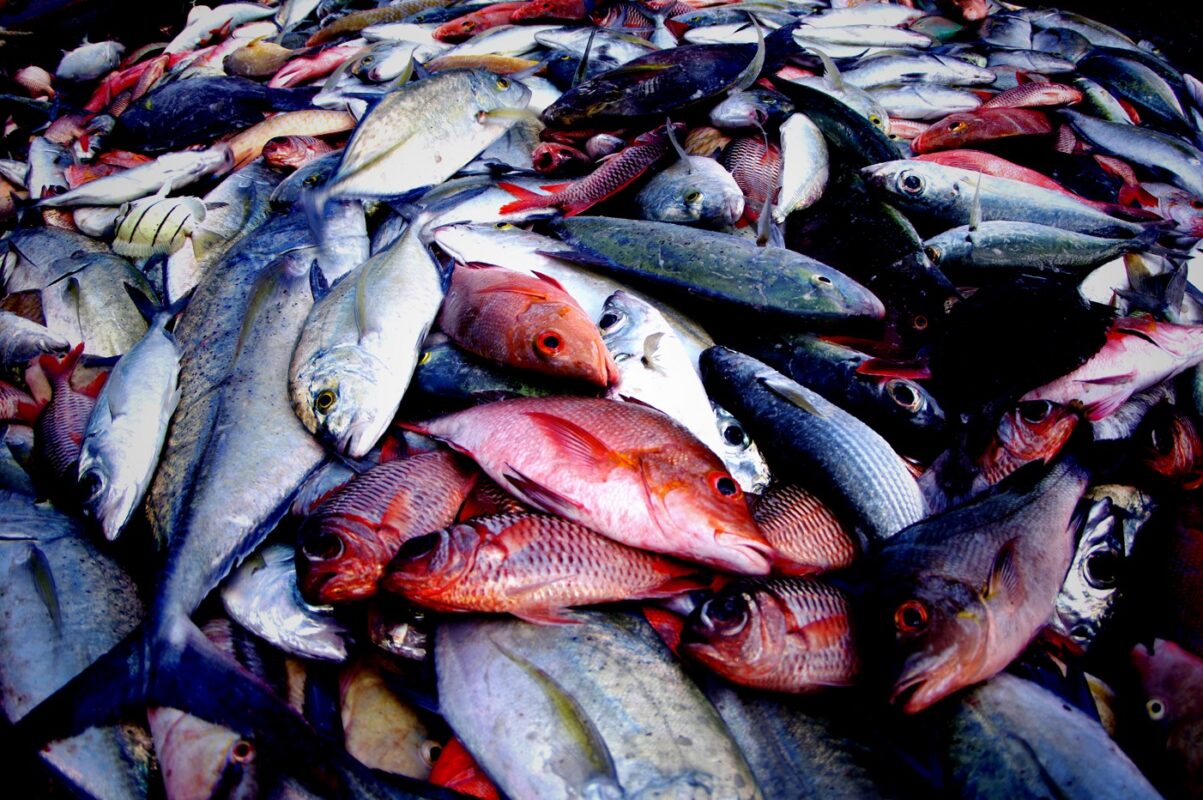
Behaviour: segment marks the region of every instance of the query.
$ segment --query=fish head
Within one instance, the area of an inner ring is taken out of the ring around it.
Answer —
[[[994,438],[977,462],[982,474],[991,485],[997,483],[1023,465],[1038,460],[1050,462],[1067,442],[1081,418],[1071,407],[1043,400],[1032,400],[1019,403],[1017,407],[1005,413],[1001,419]]]
[[[1142,644],[1136,645],[1130,656],[1132,664],[1138,674],[1147,699],[1145,709],[1147,717],[1158,726],[1167,728],[1185,720],[1196,720],[1203,717],[1203,659],[1170,641],[1157,639],[1151,649]]]
[[[417,536],[406,541],[388,565],[382,585],[385,589],[420,603],[436,599],[461,580],[476,562],[478,553],[488,549],[487,533],[470,523],[455,525],[450,528]]]
[[[515,298],[519,304],[514,323],[508,331],[508,348],[515,361],[535,370],[582,380],[606,388],[619,382],[619,370],[603,341],[597,328],[581,308],[566,298],[562,300],[551,295],[540,298]]]
[[[916,425],[922,427],[937,427],[943,424],[945,417],[944,413],[933,396],[917,382],[901,376],[889,377],[881,377],[875,381],[884,403],[893,409],[894,413],[907,417]]]
[[[548,174],[575,164],[582,166],[588,165],[591,161],[587,155],[576,148],[562,143],[552,142],[542,142],[533,149],[531,156],[534,169],[541,174]]]
[[[937,208],[944,204],[946,198],[954,195],[956,191],[955,181],[948,175],[931,168],[932,164],[911,160],[900,160],[880,163],[863,168],[860,172],[869,185],[879,191],[890,195],[908,208],[923,207]]]
[[[106,539],[112,541],[116,539],[134,512],[140,493],[137,486],[124,486],[114,483],[115,471],[102,450],[95,446],[95,441],[90,438],[81,452],[79,468],[79,489],[85,511],[100,523]]]
[[[705,445],[695,441],[692,446],[684,446],[673,452],[646,453],[641,456],[640,463],[649,512],[667,538],[679,540],[683,533],[690,537],[689,554],[691,560],[740,574],[763,575],[768,573],[773,551],[755,523],[740,484]]]
[[[293,406],[305,427],[339,452],[354,458],[362,458],[383,435],[391,422],[394,410],[390,402],[388,389],[396,379],[389,366],[369,352],[354,344],[320,351],[298,370],[291,382]]]
[[[895,585],[884,593],[883,613],[889,616],[883,620],[893,631],[892,666],[894,677],[889,700],[907,713],[918,712],[957,690],[978,680],[985,665],[991,622],[989,609],[976,589],[957,579],[941,575],[920,573],[914,580]]]
[[[928,153],[936,150],[953,149],[961,147],[967,142],[987,137],[987,120],[970,112],[951,114],[929,128],[913,140],[912,149],[917,153]]]
[[[474,69],[472,82],[479,108],[486,111],[497,109],[525,109],[531,97],[531,90],[523,83],[510,77],[495,74],[484,70]]]
[[[1171,190],[1158,195],[1159,205],[1157,210],[1162,216],[1171,220],[1177,230],[1189,236],[1198,237],[1203,236],[1203,200],[1181,190]]]
[[[297,559],[298,585],[305,600],[311,603],[321,604],[366,598],[374,595],[385,565],[393,555],[392,538],[383,535],[364,518],[352,514],[319,514],[306,520],[298,535]]]
[[[1141,460],[1146,469],[1171,480],[1193,479],[1196,475],[1203,458],[1203,442],[1190,416],[1175,409],[1171,404],[1163,403],[1151,409],[1142,422],[1137,434],[1138,441],[1141,446]]]
[[[653,221],[714,226],[732,225],[742,216],[744,208],[744,196],[733,176],[713,159],[696,156],[689,156],[653,178],[639,195],[645,218]]]
[[[718,455],[745,492],[761,493],[768,488],[771,478],[767,462],[757,446],[741,423],[727,411],[716,404],[712,404],[722,447]]]
[[[1056,599],[1056,613],[1050,625],[1084,648],[1088,648],[1110,616],[1117,597],[1117,589],[1124,568],[1125,550],[1122,525],[1117,515],[1126,513],[1115,507],[1110,497],[1104,496],[1092,503],[1086,513],[1083,527],[1071,565]]]
[[[755,684],[781,671],[781,663],[788,653],[788,612],[771,592],[752,590],[737,583],[732,584],[697,608],[688,621],[681,638],[681,650],[720,675],[737,678],[739,682]]]
[[[257,752],[254,742],[227,728],[205,721],[172,708],[151,707],[148,711],[149,726],[153,735],[155,751],[160,763],[167,796],[175,800],[206,800],[218,796],[235,800],[248,800],[259,796]]]

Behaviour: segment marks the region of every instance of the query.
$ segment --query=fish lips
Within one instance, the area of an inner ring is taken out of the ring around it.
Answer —
[[[899,676],[895,681],[890,693],[890,703],[899,706],[905,713],[916,713],[927,708],[963,686],[966,682],[959,680],[961,672],[955,652],[945,650],[935,654],[917,653],[906,660]]]
[[[772,561],[776,555],[774,549],[766,542],[750,538],[744,534],[721,531],[715,531],[714,538],[715,543],[722,556],[715,564],[730,571],[748,575],[767,575],[770,571]]]

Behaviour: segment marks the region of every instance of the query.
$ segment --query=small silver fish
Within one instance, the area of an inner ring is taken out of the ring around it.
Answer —
[[[124,45],[114,41],[103,42],[87,43],[64,54],[55,72],[57,77],[65,80],[82,81],[95,80],[116,68],[125,49]]]
[[[654,176],[636,196],[642,219],[717,228],[734,224],[744,212],[744,196],[732,175],[714,159],[687,155]]]

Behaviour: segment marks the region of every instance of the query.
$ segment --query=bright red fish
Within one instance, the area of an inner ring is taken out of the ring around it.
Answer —
[[[47,378],[52,389],[52,396],[35,423],[35,435],[44,460],[53,475],[59,480],[74,484],[77,478],[77,468],[84,434],[98,394],[108,376],[105,372],[82,390],[76,390],[70,383],[85,345],[81,343],[60,360],[52,355],[41,355],[37,365]]]
[[[516,24],[528,20],[562,20],[569,21],[585,19],[592,10],[595,3],[590,0],[528,0],[511,15],[511,22]]]
[[[545,623],[572,622],[563,612],[565,608],[634,599],[657,599],[705,587],[703,583],[686,579],[697,574],[699,568],[620,544],[573,522],[543,514],[520,514],[479,518],[406,542],[389,565],[380,586],[420,605],[443,612],[508,613],[530,622]]]
[[[429,779],[432,784],[445,787],[465,795],[486,800],[501,800],[500,793],[456,737],[447,742],[433,766]]]
[[[44,403],[40,403],[27,393],[19,388],[8,383],[0,381],[0,423],[16,422],[21,424],[30,425],[34,424],[42,410]]]
[[[268,82],[270,88],[284,88],[293,87],[314,79],[327,76],[363,49],[361,44],[348,43],[322,49],[309,56],[303,56],[292,59],[282,67]]]
[[[456,343],[473,353],[508,365],[541,373],[582,380],[603,388],[616,384],[619,378],[618,368],[607,350],[596,325],[570,295],[553,279],[545,276],[533,277],[500,267],[483,264],[456,265],[439,318],[439,327]]]
[[[797,485],[777,484],[768,490],[754,505],[753,514],[762,533],[775,550],[773,570],[777,574],[802,575],[842,568],[852,563],[858,553],[858,548],[852,537],[844,528],[831,510],[814,495]]]
[[[386,565],[406,540],[451,525],[479,473],[455,455],[440,450],[382,464],[359,475],[330,495],[304,523],[299,534],[298,581],[304,596],[320,604],[372,597]]]
[[[579,173],[585,170],[594,163],[587,154],[572,146],[553,142],[543,142],[536,146],[532,153],[532,163],[535,170],[541,174],[550,174],[558,172],[570,173]]]
[[[562,516],[627,545],[746,574],[767,574],[772,551],[756,526],[739,485],[714,454],[683,427],[659,411],[637,404],[581,397],[506,399],[407,427],[443,441],[477,461],[485,472],[504,488],[539,509]]]
[[[297,169],[328,153],[333,152],[335,148],[321,139],[309,136],[283,136],[271,139],[264,145],[262,153],[265,164],[278,168]]]
[[[683,632],[680,648],[682,652],[734,683],[773,691],[801,693],[826,687],[852,685],[860,668],[851,629],[848,602],[842,591],[817,581],[796,577],[734,582],[702,606]]]
[[[973,111],[954,113],[933,124],[931,128],[913,140],[912,145],[914,152],[922,154],[934,151],[961,148],[975,143],[1022,136],[1049,135],[1053,134],[1053,127],[1047,116],[1041,112],[1017,108],[980,108]]]
[[[1079,414],[1067,406],[1042,401],[1020,404],[1002,416],[993,438],[976,462],[980,475],[988,485],[996,484],[1026,464],[1039,460],[1048,463],[1056,456],[1067,442],[1081,419]]]
[[[1083,93],[1074,87],[1061,84],[1045,82],[1031,82],[1021,84],[999,93],[984,101],[979,108],[1024,108],[1038,106],[1052,106],[1073,105],[1083,100]]]
[[[489,29],[509,24],[514,13],[524,8],[527,2],[505,2],[491,5],[450,21],[435,29],[432,35],[436,40],[451,43],[461,42]]]
[[[498,185],[519,199],[500,207],[500,213],[506,214],[530,209],[554,207],[560,209],[566,217],[579,214],[621,191],[640,177],[669,152],[670,144],[665,128],[661,127],[636,138],[632,144],[602,164],[588,176],[572,183],[543,187],[553,193],[546,195],[540,195],[512,184],[499,181]],[[679,130],[685,127],[678,124],[674,127]]]

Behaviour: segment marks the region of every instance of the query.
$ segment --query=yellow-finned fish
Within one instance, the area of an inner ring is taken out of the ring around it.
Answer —
[[[205,219],[206,210],[204,204],[199,198],[187,196],[170,198],[155,196],[134,201],[123,206],[116,220],[113,250],[120,255],[133,258],[145,258],[158,254],[172,254],[181,247],[197,224]]]

